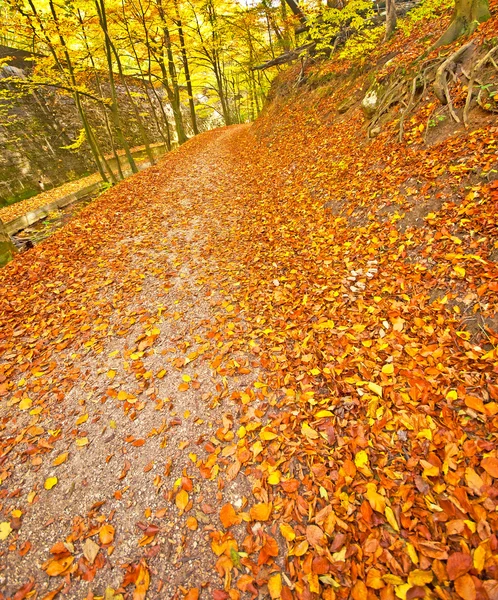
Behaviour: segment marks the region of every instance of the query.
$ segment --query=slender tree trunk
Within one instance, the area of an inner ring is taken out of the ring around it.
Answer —
[[[192,126],[195,136],[199,133],[196,116],[190,72],[184,37],[183,28],[178,6],[178,2],[175,0],[176,21],[175,21],[178,31],[182,61],[184,69],[187,88],[188,98],[191,117]]]
[[[281,42],[283,51],[286,52],[290,50],[291,46],[291,38],[289,30],[289,26],[287,18],[287,5],[285,0],[280,0],[281,18],[284,26],[284,30]]]
[[[109,37],[107,29],[107,21],[104,0],[95,0],[99,21],[104,37],[104,45],[108,69],[109,80],[111,95],[111,104],[110,109],[115,129],[120,143],[125,152],[128,162],[133,173],[137,173],[138,169],[131,153],[129,145],[124,135],[120,118],[113,70],[112,50],[109,41]]]
[[[397,24],[396,4],[396,0],[386,0],[386,20],[385,41],[389,40],[392,36],[396,28]]]
[[[489,0],[455,0],[455,5],[452,19],[447,29],[433,46],[436,48],[451,43],[461,36],[473,33],[480,23],[484,22],[491,17],[489,6]]]
[[[139,131],[146,150],[147,155],[151,163],[154,164],[155,160],[154,156],[150,147],[150,141],[146,129],[143,124],[140,114],[131,94],[129,88],[122,66],[122,63],[119,54],[106,29],[105,34],[108,38],[108,42],[114,55],[118,69],[118,73],[122,84],[125,89],[128,99],[134,113]]]
[[[176,70],[174,62],[170,35],[162,2],[162,0],[155,0],[158,11],[160,17],[163,34],[163,51],[161,68],[164,82],[168,79],[165,75],[166,65],[164,65],[164,48],[166,51],[166,56],[167,70],[169,74],[169,81],[166,87],[174,115],[175,123],[179,144],[183,144],[187,140],[181,110],[180,94]]]
[[[137,0],[139,11],[138,17],[143,28],[144,34],[144,43],[147,50],[147,73],[150,87],[158,103],[165,126],[166,130],[166,136],[162,135],[166,143],[169,152],[171,149],[171,139],[170,124],[161,99],[158,94],[152,80],[152,73],[151,68],[153,51],[152,51],[150,43],[149,30],[146,17],[146,11],[143,6],[141,0]]]
[[[17,250],[5,228],[3,223],[0,219],[0,267],[2,267],[6,264],[11,260],[12,260],[17,252]]]
[[[79,8],[78,7],[77,11],[85,45],[93,71],[99,95],[103,98],[103,90],[101,84],[100,79],[88,41],[83,16]],[[112,153],[116,162],[119,177],[122,181],[124,177],[114,141],[114,137],[112,131],[106,109],[104,108],[103,113],[104,123],[111,147]],[[116,183],[116,177],[106,160],[106,164],[110,172],[110,176],[113,183]]]

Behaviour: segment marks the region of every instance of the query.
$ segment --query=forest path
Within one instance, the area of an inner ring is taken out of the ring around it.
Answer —
[[[209,533],[220,528],[218,512],[226,501],[243,508],[251,489],[235,457],[234,433],[239,428],[240,404],[229,399],[233,391],[254,394],[258,373],[251,364],[252,358],[230,345],[238,320],[225,297],[231,275],[211,258],[212,243],[222,243],[234,225],[218,209],[244,186],[231,150],[248,128],[239,126],[214,131],[199,137],[152,168],[106,193],[57,235],[17,259],[2,272],[8,294],[1,301],[3,356],[1,432],[2,450],[1,521],[14,529],[0,545],[0,589],[7,598],[36,588],[40,598],[58,589],[65,598],[94,598],[128,583],[136,583],[135,597],[140,597],[140,581],[151,581],[147,598],[172,598],[182,589],[205,586],[206,598],[220,585]],[[222,357],[236,359],[225,371],[219,368]],[[219,478],[220,468],[231,467],[229,477]]]

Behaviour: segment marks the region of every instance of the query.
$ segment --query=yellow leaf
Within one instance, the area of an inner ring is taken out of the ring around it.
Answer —
[[[88,437],[84,437],[76,439],[76,442],[75,442],[78,447],[82,447],[87,445],[89,444],[89,440]]]
[[[382,373],[386,374],[387,375],[392,375],[394,372],[394,365],[391,363],[387,363],[383,365],[382,369]]]
[[[276,573],[270,577],[267,585],[270,596],[272,600],[277,600],[281,597],[282,585],[281,573]]]
[[[280,528],[280,532],[285,539],[289,542],[294,540],[296,536],[295,532],[294,531],[291,526],[285,523],[281,523],[279,527]]]
[[[295,546],[293,554],[296,556],[300,556],[304,555],[307,551],[309,547],[308,540],[304,540],[300,542]]]
[[[331,411],[327,410],[321,410],[317,412],[316,417],[317,418],[323,418],[333,416],[333,414]]]
[[[58,481],[57,477],[50,477],[48,478],[47,478],[44,484],[44,488],[48,490],[52,489],[58,482]]]
[[[265,428],[266,429],[261,430],[260,434],[259,435],[261,439],[265,441],[269,441],[277,438],[278,434],[275,433]]]
[[[465,269],[462,267],[458,266],[454,266],[453,269],[459,278],[464,278],[466,273]]]
[[[439,475],[439,467],[433,465],[427,461],[426,461],[422,459],[421,458],[420,463],[424,468],[423,475],[425,477],[434,477]]]
[[[301,433],[310,439],[317,439],[320,435],[306,423],[304,423],[301,428]]]
[[[19,405],[19,409],[25,411],[23,410],[28,410],[32,405],[32,400],[29,398],[24,398],[20,401]]]
[[[109,379],[113,379],[115,377],[116,373],[116,371],[111,369],[107,372],[107,376]]]
[[[104,524],[99,531],[99,539],[102,544],[105,545],[111,544],[114,539],[115,531],[114,527],[110,524]]]
[[[250,516],[252,520],[259,521],[266,521],[269,519],[272,509],[272,503],[258,503],[251,507],[250,512]]]
[[[4,540],[9,536],[12,531],[12,530],[11,526],[9,522],[1,522],[0,525],[0,540]]]
[[[414,547],[411,543],[407,542],[406,545],[406,549],[408,554],[410,558],[414,564],[418,564],[419,562],[419,558],[417,553]]]
[[[384,497],[377,492],[375,483],[366,483],[367,490],[365,495],[370,504],[372,509],[383,514],[385,510],[385,501]]]
[[[76,425],[79,425],[86,422],[88,419],[88,414],[86,413],[82,415],[80,415],[76,421]]]
[[[191,377],[189,375],[185,374],[182,375],[182,380],[187,383],[191,381]]]
[[[408,582],[413,586],[423,586],[430,583],[433,579],[433,575],[432,571],[425,571],[417,569],[409,573]]]
[[[386,506],[385,511],[385,515],[387,519],[387,520],[393,529],[398,532],[400,531],[399,526],[396,519],[393,511],[390,507]]]
[[[275,471],[269,475],[268,479],[268,483],[271,485],[278,485],[280,482],[281,478],[281,474],[279,471]]]
[[[396,596],[402,600],[406,600],[408,591],[410,590],[412,586],[410,583],[405,583],[407,584],[403,584],[396,586],[395,591]]]
[[[473,565],[476,570],[480,573],[484,568],[486,560],[486,550],[484,546],[480,544],[475,550],[473,556]]]
[[[188,505],[189,499],[188,493],[185,490],[181,489],[176,496],[175,501],[176,506],[179,510],[184,511],[187,505]]]
[[[360,450],[355,456],[354,460],[355,464],[358,469],[369,465],[369,459],[368,455],[365,450]]]
[[[382,387],[372,382],[368,382],[367,385],[368,389],[379,396],[380,397],[382,397],[383,393]]]

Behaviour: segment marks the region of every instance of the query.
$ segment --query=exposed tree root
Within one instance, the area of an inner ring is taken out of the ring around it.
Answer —
[[[403,139],[406,120],[426,96],[427,90],[431,87],[442,106],[447,108],[448,113],[455,123],[463,123],[468,126],[470,112],[474,104],[473,100],[485,110],[498,113],[498,107],[490,106],[486,99],[485,70],[490,65],[498,71],[498,65],[494,58],[498,53],[498,44],[483,55],[482,48],[477,48],[475,42],[471,40],[443,59],[439,57],[431,59],[422,64],[418,64],[416,74],[408,79],[398,71],[392,75],[381,98],[377,109],[368,126],[368,133],[370,137],[383,116],[393,105],[397,104],[403,107],[399,121],[399,141]],[[468,89],[462,115],[455,107],[450,89],[452,83],[462,80]],[[435,108],[429,116],[426,131],[433,114],[439,109]],[[481,87],[476,94],[476,84]],[[471,61],[470,69],[468,65],[469,57]]]
[[[469,80],[466,101],[463,114],[463,121],[466,127],[468,124],[468,119],[473,97],[475,83],[480,83],[476,76],[484,66],[490,61],[497,71],[498,67],[493,59],[493,54],[498,51],[498,46],[494,46],[482,59],[474,63]],[[477,103],[481,106],[480,99],[482,92],[482,87],[479,91],[477,98]]]

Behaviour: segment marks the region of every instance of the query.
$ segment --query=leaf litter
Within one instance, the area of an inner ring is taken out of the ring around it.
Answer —
[[[498,400],[497,331],[490,325],[497,306],[496,224],[498,187],[494,182],[469,183],[467,175],[483,152],[496,154],[493,127],[483,127],[429,146],[393,144],[389,127],[367,146],[357,143],[364,123],[356,107],[345,122],[326,122],[326,106],[337,99],[301,95],[283,109],[279,101],[255,127],[237,126],[199,136],[154,167],[108,192],[59,233],[3,269],[4,289],[13,290],[2,298],[2,363],[1,556],[3,597],[26,597],[151,598],[350,598],[356,600],[430,598],[495,599],[498,593],[497,450]],[[440,208],[425,215],[422,224],[400,226],[408,181],[417,180],[411,194],[421,203],[439,194]],[[482,315],[484,325],[478,334],[467,329],[465,312]],[[386,222],[377,211],[388,203],[399,207]],[[323,204],[340,197],[344,211],[334,214]],[[382,157],[390,166],[379,172],[372,157]],[[336,161],[337,151],[351,159],[347,169]],[[435,174],[435,165],[442,163],[459,167]],[[354,222],[355,209],[364,215]]]

